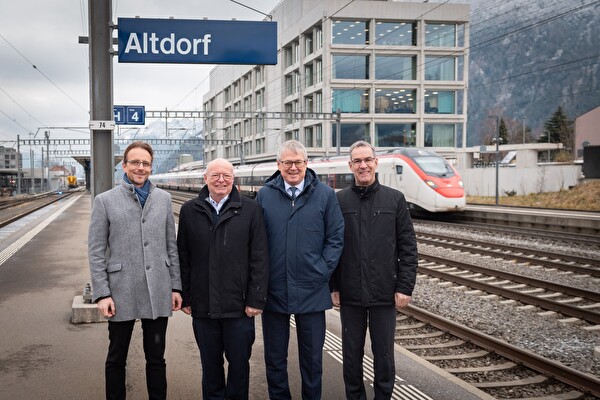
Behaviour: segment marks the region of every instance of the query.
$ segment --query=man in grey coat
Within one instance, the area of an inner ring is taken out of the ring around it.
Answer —
[[[121,185],[94,197],[88,240],[88,252],[94,301],[104,317],[108,318],[109,346],[105,367],[106,399],[126,399],[125,375],[127,355],[135,320],[141,319],[143,334],[143,344],[146,360],[146,381],[150,399],[165,399],[167,390],[166,367],[164,357],[167,322],[173,311],[181,309],[181,282],[174,221],[170,195],[152,184],[148,179],[152,169],[153,149],[146,143],[137,141],[129,145],[125,151],[122,164],[125,173]]]

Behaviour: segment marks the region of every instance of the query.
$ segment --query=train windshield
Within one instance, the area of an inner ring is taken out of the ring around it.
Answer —
[[[443,158],[436,156],[422,156],[418,157],[413,158],[416,163],[423,171],[429,175],[434,175],[440,177],[450,177],[454,175],[454,171],[447,162]]]

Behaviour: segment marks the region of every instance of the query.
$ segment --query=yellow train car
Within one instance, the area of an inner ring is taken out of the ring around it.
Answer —
[[[78,182],[77,177],[73,175],[69,175],[68,177],[67,175],[67,180],[68,188],[75,188],[78,186]]]

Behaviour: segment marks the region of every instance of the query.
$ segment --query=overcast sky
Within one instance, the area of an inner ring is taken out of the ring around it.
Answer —
[[[18,135],[26,139],[39,130],[38,138],[43,137],[43,127],[87,127],[89,120],[89,64],[88,45],[78,44],[78,36],[88,36],[88,0],[0,0],[0,141],[15,140]],[[113,92],[114,104],[143,105],[149,110],[197,110],[202,108],[202,97],[208,88],[208,74],[214,65],[160,64],[119,64],[115,55],[113,65]],[[113,21],[120,17],[195,19],[205,18],[227,20],[231,19],[261,21],[264,16],[229,0],[112,0]],[[267,14],[278,4],[280,0],[238,0]],[[74,133],[70,131],[52,130],[52,137],[89,137],[89,133]]]

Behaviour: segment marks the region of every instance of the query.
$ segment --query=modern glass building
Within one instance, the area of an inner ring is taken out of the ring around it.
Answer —
[[[274,66],[217,66],[210,74],[210,88],[204,99],[204,111],[234,111],[240,114],[218,113],[205,119],[205,161],[224,156],[234,162],[255,162],[274,159],[279,145],[287,139],[298,139],[307,147],[310,156],[335,155],[338,151],[345,152],[354,141],[363,138],[382,150],[400,147],[429,147],[444,153],[466,145],[466,128],[469,32],[469,5],[377,0],[283,0],[270,14],[278,26],[278,64]]]

